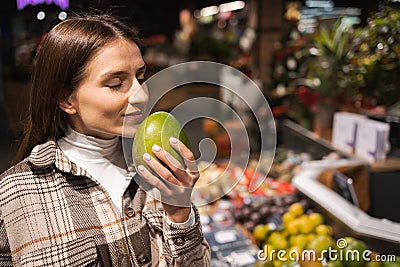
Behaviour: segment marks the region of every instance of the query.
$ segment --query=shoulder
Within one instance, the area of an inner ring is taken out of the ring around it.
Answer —
[[[42,177],[47,176],[51,170],[50,166],[54,163],[55,159],[51,159],[42,151],[47,151],[48,154],[52,154],[49,149],[54,142],[51,143],[47,142],[34,148],[29,156],[23,160],[2,173],[0,176],[0,200],[4,200],[7,196],[17,194],[21,190],[21,186],[26,187],[30,185],[35,184],[35,179]],[[54,150],[55,152],[55,145]]]
[[[15,208],[15,205],[19,200],[22,195],[26,194],[26,189],[29,185],[34,184],[35,179],[35,175],[28,162],[26,158],[24,160],[10,168],[4,172],[0,176],[0,209],[4,212],[11,209]]]
[[[35,146],[32,150],[30,155],[22,161],[11,167],[7,170],[0,174],[0,182],[9,177],[26,173],[26,172],[30,173],[34,170],[44,169],[52,165],[55,161],[55,156],[57,148],[55,141],[48,141],[48,142]]]
[[[22,176],[33,173],[32,172],[32,169],[29,163],[27,158],[22,161],[11,167],[5,171],[1,174],[0,175],[0,188],[3,187],[3,184],[9,182],[15,177],[18,176]]]

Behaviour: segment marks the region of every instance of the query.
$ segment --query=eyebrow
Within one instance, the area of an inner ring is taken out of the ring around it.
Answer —
[[[102,80],[106,80],[115,76],[124,75],[129,74],[125,71],[119,71],[113,72],[115,71],[112,71],[105,73],[99,76]]]
[[[139,74],[143,73],[143,75],[146,71],[146,65],[142,65],[136,72],[137,73],[141,73]]]

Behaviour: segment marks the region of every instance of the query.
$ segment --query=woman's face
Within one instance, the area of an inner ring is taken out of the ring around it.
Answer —
[[[86,69],[85,77],[78,87],[67,101],[67,109],[64,104],[60,104],[63,110],[69,114],[73,129],[78,132],[87,135],[107,139],[122,135],[124,120],[126,125],[129,125],[129,134],[132,135],[135,133],[139,123],[142,119],[145,106],[148,100],[148,91],[140,86],[145,76],[145,65],[138,46],[133,42],[122,39],[116,39],[97,51],[89,62]]]

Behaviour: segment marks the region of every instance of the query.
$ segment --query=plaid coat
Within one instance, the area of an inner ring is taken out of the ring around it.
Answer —
[[[122,216],[118,215],[108,194],[103,187],[84,170],[69,160],[53,140],[33,148],[30,156],[5,172],[0,177],[0,266],[167,266],[210,266],[210,254],[209,247],[202,234],[198,211],[193,205],[197,219],[194,225],[186,228],[180,228],[167,223],[160,203],[151,198],[132,181],[132,174],[127,176],[122,205]]]

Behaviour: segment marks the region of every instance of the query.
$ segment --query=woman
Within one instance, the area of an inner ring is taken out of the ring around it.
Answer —
[[[19,162],[0,176],[0,266],[158,266],[209,266],[210,259],[209,248],[202,234],[197,207],[180,207],[159,202],[151,198],[137,186],[135,173],[128,172],[121,148],[121,138],[124,121],[139,122],[142,118],[143,110],[149,95],[140,86],[145,74],[145,65],[138,46],[139,40],[135,31],[108,15],[92,15],[72,18],[58,24],[49,33],[38,51],[33,75],[29,122],[17,156]],[[169,166],[169,170],[147,154],[143,155],[149,164],[138,168],[142,176],[150,183],[156,180],[147,169],[152,168],[163,177],[178,186],[193,187],[199,176],[197,169],[193,166],[184,170],[177,169],[166,160],[160,147],[155,146],[153,150],[157,156]],[[177,140],[172,138],[170,143],[189,163],[193,156],[192,152]]]

